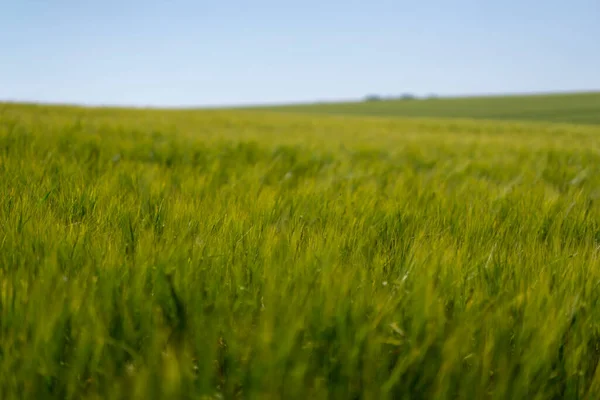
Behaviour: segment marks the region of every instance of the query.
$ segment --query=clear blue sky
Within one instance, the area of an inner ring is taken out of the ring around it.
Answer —
[[[434,93],[442,95],[589,90],[600,89],[600,1],[596,0],[507,0],[503,1],[473,0],[372,1],[308,0],[293,2],[269,0],[239,1],[43,0],[3,0],[0,6],[0,100],[15,100],[96,104],[175,106],[267,103],[360,98],[367,94]]]

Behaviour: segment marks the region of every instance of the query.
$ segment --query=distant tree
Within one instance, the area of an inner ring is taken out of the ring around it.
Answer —
[[[378,95],[370,94],[372,95],[368,95],[365,97],[365,101],[370,102],[374,102],[383,100],[382,99],[382,97]]]
[[[412,100],[416,99],[416,96],[412,94],[408,93],[403,93],[400,98],[403,100]]]

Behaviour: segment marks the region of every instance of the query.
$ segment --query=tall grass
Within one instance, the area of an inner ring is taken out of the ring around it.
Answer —
[[[0,398],[141,398],[237,398],[508,399],[597,398],[600,394],[600,260],[600,129],[565,125],[349,119],[274,115],[248,112],[134,111],[3,105],[0,114]]]

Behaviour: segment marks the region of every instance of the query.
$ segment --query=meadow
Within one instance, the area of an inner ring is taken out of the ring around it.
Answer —
[[[600,395],[600,127],[559,123],[355,117],[282,113],[265,110],[141,110],[0,104],[0,399],[326,399],[599,399]]]

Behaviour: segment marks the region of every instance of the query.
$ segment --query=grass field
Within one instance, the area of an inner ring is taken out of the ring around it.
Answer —
[[[0,398],[55,399],[211,399],[222,398],[311,399],[537,399],[600,398],[600,127],[563,124],[411,119],[346,118],[253,111],[158,111],[12,105],[0,105]],[[563,120],[581,120],[583,114],[565,112]]]
[[[600,124],[600,92],[582,93],[554,94],[524,96],[445,98],[414,100],[392,100],[368,102],[330,103],[271,107],[275,111],[311,113],[316,114],[358,115],[391,117],[395,116],[412,117],[458,118],[527,121],[541,121],[582,124]]]

